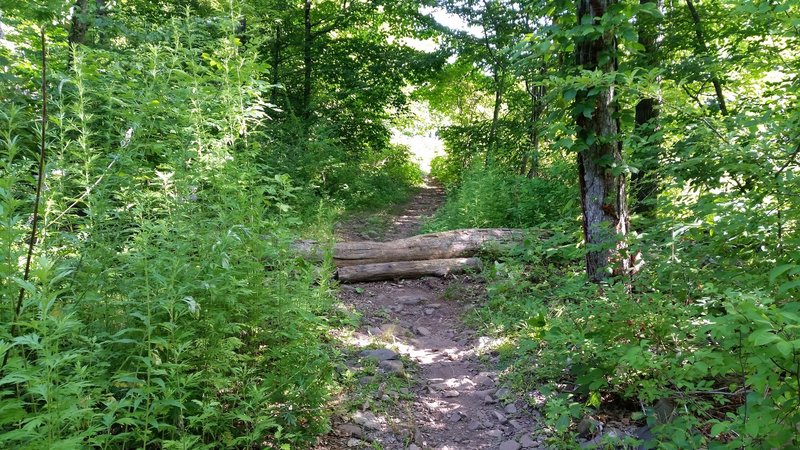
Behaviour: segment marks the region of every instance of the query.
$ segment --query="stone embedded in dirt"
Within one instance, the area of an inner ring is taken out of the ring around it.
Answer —
[[[425,445],[424,441],[424,437],[420,430],[415,430],[414,435],[414,443],[418,445],[418,446],[422,446]]]
[[[402,362],[397,360],[384,360],[379,362],[379,366],[384,372],[392,374],[404,374],[404,366]]]
[[[442,305],[439,303],[433,303],[426,305],[431,308],[440,308]]]
[[[355,438],[352,438],[347,441],[347,446],[351,448],[362,446],[364,442],[360,440]]]
[[[455,390],[447,390],[442,393],[445,398],[452,398],[457,397],[460,395],[459,391]]]
[[[504,400],[510,397],[511,393],[509,389],[507,388],[501,388],[496,391],[495,396],[499,399]]]
[[[577,427],[578,436],[584,438],[593,436],[597,433],[602,432],[603,424],[599,421],[587,415],[580,421]]]
[[[365,350],[360,353],[361,356],[365,358],[371,358],[380,361],[398,359],[399,355],[395,352],[391,350],[387,349],[377,349],[373,350]]]
[[[428,336],[432,333],[431,332],[428,328],[424,327],[417,327],[417,333],[422,336]]]
[[[378,327],[372,327],[367,331],[372,335],[378,335],[382,334],[382,329]]]
[[[455,412],[453,413],[448,415],[447,418],[448,421],[454,423],[460,421],[462,417],[460,413],[459,412]]]
[[[649,425],[645,425],[636,429],[633,434],[635,438],[645,442],[646,443],[655,441],[655,437],[653,434]]]
[[[495,429],[487,432],[486,435],[493,438],[500,438],[503,436],[503,432],[500,430]]]
[[[407,448],[407,450],[423,450],[420,447],[415,444],[411,443]]]
[[[380,430],[381,426],[380,422],[376,416],[372,412],[366,411],[358,411],[353,414],[353,422],[366,428],[374,430]]]
[[[485,375],[481,373],[472,378],[472,381],[481,389],[489,388],[493,387],[495,383],[492,379]]]
[[[505,412],[512,415],[517,413],[518,411],[516,406],[512,403],[510,404],[508,404],[504,409]]]
[[[499,411],[493,411],[494,416],[500,424],[504,424],[508,422],[507,418],[504,414]]]
[[[532,448],[536,446],[537,442],[533,440],[528,434],[522,436],[520,443],[522,448]]]
[[[474,431],[483,428],[483,425],[481,421],[477,420],[473,420],[471,421],[470,421],[467,427],[470,431]]]
[[[450,387],[448,383],[446,382],[441,382],[439,383],[431,384],[429,387],[433,390],[442,391],[446,390]]]
[[[397,295],[394,300],[400,304],[407,305],[417,305],[421,303],[427,299],[427,296],[420,293],[413,293],[411,294]]]
[[[364,376],[359,379],[359,383],[362,385],[366,385],[370,384],[374,381],[374,377],[372,376]]]
[[[520,430],[524,428],[524,424],[518,420],[514,419],[513,419],[508,422],[514,427],[515,430]]]
[[[509,441],[505,441],[498,446],[498,450],[519,450],[521,446],[518,442],[511,440],[507,440]]]
[[[433,314],[435,310],[432,308],[426,308],[424,311],[425,314],[427,315],[431,315]]]
[[[349,436],[362,437],[364,433],[362,429],[358,426],[353,424],[344,424],[337,426],[336,433],[341,436]]]
[[[585,442],[581,443],[581,448],[597,448],[601,446],[603,442],[610,442],[612,446],[611,448],[617,448],[616,444],[620,444],[626,435],[618,430],[610,429],[604,433],[600,434],[593,439]]]
[[[389,323],[391,324],[385,324],[381,325],[380,329],[382,333],[392,336],[403,336],[408,334],[408,330],[401,325],[397,324]]]
[[[497,403],[497,400],[495,399],[490,395],[485,395],[483,399],[484,404],[493,404]]]

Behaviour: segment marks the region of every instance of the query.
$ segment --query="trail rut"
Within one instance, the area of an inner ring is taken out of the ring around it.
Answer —
[[[491,339],[477,336],[463,325],[460,317],[482,301],[485,289],[480,280],[469,276],[458,276],[446,279],[432,278],[391,282],[374,282],[343,286],[339,296],[342,306],[361,313],[360,326],[346,339],[353,349],[347,360],[348,369],[359,378],[356,390],[350,393],[350,405],[355,399],[364,400],[354,409],[343,410],[334,418],[333,431],[317,445],[316,449],[370,448],[414,450],[425,449],[448,450],[546,448],[534,431],[539,428],[536,411],[528,408],[498,383],[498,373],[487,368],[481,361],[492,361]],[[444,201],[444,192],[438,186],[425,186],[393,219],[382,240],[393,240],[417,234],[424,218],[433,214]],[[358,220],[339,227],[340,239],[362,239],[359,230],[363,222]],[[391,351],[371,352],[360,349],[385,349]]]

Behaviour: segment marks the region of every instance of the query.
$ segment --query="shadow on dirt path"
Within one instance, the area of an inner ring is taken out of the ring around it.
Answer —
[[[460,317],[478,304],[484,296],[484,286],[477,277],[459,276],[445,279],[429,278],[343,285],[339,296],[342,306],[361,315],[359,328],[343,338],[351,350],[346,367],[358,380],[355,388],[341,404],[346,405],[333,420],[333,432],[321,440],[316,449],[370,448],[391,450],[400,449],[496,449],[545,448],[532,432],[539,428],[536,412],[514,398],[508,390],[497,385],[498,373],[486,369],[480,360],[491,359],[491,339],[476,336],[462,324]],[[403,238],[417,234],[424,217],[432,215],[444,200],[444,191],[436,186],[426,186],[392,218],[383,240]],[[339,227],[339,236],[358,237],[362,219]]]

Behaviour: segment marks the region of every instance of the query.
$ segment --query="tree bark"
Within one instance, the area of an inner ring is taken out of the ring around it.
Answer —
[[[696,35],[698,52],[708,56],[709,50],[705,37],[700,16],[692,0],[686,0],[687,7],[691,15]],[[724,116],[728,116],[728,111],[722,88],[721,82],[717,75],[715,70],[710,70],[710,76],[720,110],[720,113]]]
[[[491,165],[491,159],[496,148],[500,110],[502,105],[502,95],[501,76],[499,72],[499,68],[495,67],[493,76],[494,82],[495,96],[492,120],[489,139],[489,143],[486,156],[485,164],[487,167]]]
[[[301,116],[307,120],[310,116],[310,110],[312,87],[312,65],[313,61],[312,52],[313,38],[311,16],[312,3],[311,0],[305,0],[304,15],[304,36],[303,49],[304,71],[302,106]]]
[[[614,273],[627,273],[631,266],[630,258],[622,255],[626,252],[624,238],[628,231],[629,219],[626,198],[626,182],[624,174],[614,174],[612,169],[622,167],[622,145],[618,135],[619,127],[616,111],[614,86],[597,86],[593,88],[600,91],[590,96],[588,87],[581,90],[576,94],[576,104],[593,106],[591,116],[587,118],[580,107],[577,115],[578,139],[585,147],[578,155],[578,162],[585,243],[587,248],[586,259],[586,269],[590,281],[598,282],[608,277],[611,268]],[[612,30],[600,36],[591,38],[579,38],[576,44],[576,57],[578,66],[590,71],[599,70],[605,73],[616,72],[616,41]],[[591,17],[596,26],[616,0],[578,0],[578,24],[586,17]]]
[[[275,31],[275,39],[272,51],[272,84],[270,101],[273,105],[277,105],[278,99],[278,86],[280,82],[281,44],[282,46],[282,31],[281,24],[277,23]]]
[[[659,185],[656,173],[659,165],[660,143],[656,139],[658,128],[659,107],[660,103],[657,98],[642,98],[635,107],[635,133],[643,142],[634,154],[634,160],[638,162],[638,172],[632,175],[631,186],[636,199],[632,209],[634,213],[638,213],[645,217],[652,217],[655,213],[655,199],[658,195]],[[659,33],[657,20],[648,15],[637,16],[638,41],[643,47],[642,66],[650,68],[659,67],[659,59],[657,42]],[[653,4],[660,8],[662,0],[640,0],[640,4]]]
[[[531,152],[526,152],[522,169],[521,175],[525,175],[530,179],[538,174],[540,157],[539,153],[540,129],[540,125],[541,115],[544,108],[543,103],[543,99],[546,92],[544,86],[531,86],[529,81],[525,80],[526,90],[530,98],[531,106],[531,112],[528,119],[528,137],[531,148]],[[528,159],[530,159],[530,169],[526,168]],[[544,73],[544,66],[540,72]]]
[[[77,0],[73,12],[70,32],[68,38],[69,44],[74,45],[83,44],[89,27],[89,17],[88,0]]]
[[[523,242],[524,236],[522,230],[508,229],[465,229],[423,235],[387,242],[375,242],[369,241],[337,243],[333,247],[333,263],[338,267],[388,262],[446,259],[474,256],[486,245],[491,244],[508,247]],[[325,252],[325,247],[314,241],[301,241],[294,244],[295,250],[304,257],[315,260],[321,260]]]
[[[419,278],[425,276],[436,276],[440,277],[467,272],[472,270],[479,271],[483,268],[480,260],[476,258],[457,258],[455,259],[444,259],[420,261],[408,261],[359,265],[340,268],[336,274],[336,279],[343,283],[347,283],[401,279]]]

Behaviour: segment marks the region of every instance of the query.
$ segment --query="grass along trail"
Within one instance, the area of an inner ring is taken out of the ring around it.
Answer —
[[[445,279],[429,278],[343,285],[339,296],[342,306],[360,318],[356,329],[341,332],[347,347],[346,370],[354,376],[354,388],[339,403],[339,410],[334,418],[332,433],[322,439],[317,449],[367,448],[394,449],[431,449],[448,450],[544,448],[543,440],[535,437],[538,426],[535,411],[530,411],[497,383],[498,374],[488,369],[481,363],[482,355],[492,359],[487,350],[488,339],[476,337],[459,319],[463,314],[476,306],[483,297],[483,284],[477,277],[458,276]],[[361,240],[370,237],[380,240],[392,240],[417,235],[423,217],[432,215],[444,200],[444,191],[436,186],[426,186],[390,220],[382,236],[367,236],[364,225],[375,222],[362,218],[343,223],[338,229],[339,239]]]

